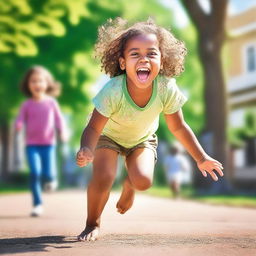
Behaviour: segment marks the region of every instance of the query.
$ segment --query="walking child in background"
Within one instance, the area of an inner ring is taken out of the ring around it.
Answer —
[[[180,145],[176,143],[174,143],[169,149],[168,155],[165,157],[164,162],[164,167],[166,174],[167,180],[174,197],[174,198],[178,198],[180,194],[180,191],[181,185],[183,181],[188,175],[190,171],[190,164],[187,158],[182,154],[182,150]]]
[[[31,188],[33,200],[33,208],[30,216],[40,216],[43,212],[41,192],[41,178],[43,178],[44,184],[44,189],[47,191],[52,191],[56,189],[58,184],[57,179],[56,154],[55,146],[56,142],[56,130],[58,130],[61,141],[67,141],[67,135],[64,120],[57,102],[52,96],[58,96],[60,92],[60,85],[53,78],[48,70],[41,66],[34,66],[26,72],[24,79],[21,84],[21,89],[22,91],[28,99],[21,105],[20,111],[15,123],[15,127],[16,131],[20,131],[24,125],[25,126],[26,142],[26,153],[30,172],[31,184]]]
[[[158,127],[159,115],[163,111],[169,129],[184,146],[197,163],[199,169],[206,178],[208,172],[214,180],[218,179],[216,172],[223,177],[222,164],[207,155],[200,145],[193,132],[184,120],[181,108],[187,99],[180,91],[173,77],[179,75],[183,70],[183,63],[186,52],[186,47],[167,30],[156,25],[152,20],[136,23],[130,27],[121,17],[110,21],[99,29],[99,37],[96,46],[96,53],[101,58],[102,68],[112,78],[102,89],[93,100],[95,107],[89,122],[82,135],[80,149],[77,154],[77,164],[82,167],[93,161],[93,174],[87,190],[88,203],[87,208],[87,219],[85,228],[78,237],[80,241],[97,239],[99,234],[101,214],[109,197],[110,191],[115,178],[118,154],[124,154],[127,173],[120,198],[116,206],[119,213],[123,214],[133,205],[135,190],[147,190],[152,184],[154,168],[157,157],[156,153],[157,139],[155,133]]]

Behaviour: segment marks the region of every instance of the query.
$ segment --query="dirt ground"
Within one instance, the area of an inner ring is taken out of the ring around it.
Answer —
[[[76,237],[84,227],[86,215],[86,196],[85,191],[72,191],[59,192],[44,195],[45,209],[44,215],[39,218],[29,218],[31,198],[29,193],[0,196],[0,255],[20,255],[25,256],[50,255],[73,256],[77,255],[104,256],[126,255],[153,256],[169,255],[182,256],[192,255],[199,256],[217,255],[226,256],[256,256],[256,209],[251,209],[209,205],[192,201],[164,199],[137,194],[133,208],[124,215],[116,213],[115,205],[118,198],[118,193],[112,193],[103,215],[100,239],[94,242],[77,242]]]

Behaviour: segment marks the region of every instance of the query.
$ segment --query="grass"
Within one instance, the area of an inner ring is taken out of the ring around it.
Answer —
[[[196,197],[195,199],[200,201],[217,205],[223,205],[239,207],[245,207],[256,208],[256,197],[254,196],[249,196],[231,195],[219,195],[215,196],[204,196]]]
[[[172,197],[172,193],[170,189],[167,185],[159,186],[155,185],[150,188],[150,189],[146,191],[146,193],[153,196],[157,196],[166,198],[170,198]],[[181,193],[181,197],[185,198],[189,198],[193,197],[193,194],[195,194],[195,189],[194,189],[190,186],[186,186],[182,188]]]
[[[217,205],[225,205],[237,207],[245,207],[256,208],[256,196],[252,196],[230,195],[222,195],[200,196],[196,196],[195,191],[191,186],[187,186],[182,188],[181,193],[181,197],[187,199],[194,200],[206,203]],[[0,183],[0,194],[8,194],[25,192],[29,191],[29,187],[27,177],[23,178],[14,179],[12,183]],[[142,193],[163,198],[172,198],[172,193],[168,186],[160,186],[154,185],[148,190]],[[121,185],[114,186],[114,190],[121,190]]]
[[[256,208],[256,196],[252,196],[230,195],[222,195],[200,196],[196,196],[195,194],[195,190],[191,187],[184,187],[181,191],[181,197],[187,199],[194,200],[206,203],[217,205],[224,205],[236,207],[245,207]],[[171,198],[172,194],[168,186],[153,186],[153,187],[146,191],[145,193],[149,195],[154,196],[165,198]]]
[[[24,185],[18,185],[20,186],[16,185],[16,186],[13,184],[2,184],[1,182],[0,187],[0,194],[9,194],[16,193],[25,192],[29,191],[29,187]]]

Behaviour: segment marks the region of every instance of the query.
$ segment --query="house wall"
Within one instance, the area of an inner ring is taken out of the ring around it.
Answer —
[[[245,54],[246,48],[250,45],[255,45],[255,49],[256,47],[256,30],[250,33],[249,33],[242,36],[229,38],[228,45],[228,56],[233,59],[231,60],[233,61],[229,61],[228,74],[229,77],[238,76],[244,73],[246,73],[246,65]]]
[[[243,127],[245,126],[245,117],[248,110],[255,111],[256,116],[256,70],[252,72],[247,71],[246,49],[250,46],[254,46],[256,51],[256,7],[255,7],[239,15],[227,18],[226,26],[228,35],[227,46],[227,56],[228,60],[227,76],[227,92],[229,96],[228,102],[230,111],[229,120],[229,125],[234,128]],[[232,154],[233,158],[232,164],[234,168],[233,172],[233,179],[236,181],[256,181],[256,166],[248,166],[246,160],[248,157],[246,147],[246,143],[244,146],[234,149]]]
[[[247,26],[247,25],[256,21],[256,7],[254,7],[252,8],[247,10],[247,11],[234,16],[229,16],[226,22],[226,26],[228,31],[236,29],[243,26]]]

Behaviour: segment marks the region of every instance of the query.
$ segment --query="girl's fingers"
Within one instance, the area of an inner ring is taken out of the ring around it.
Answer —
[[[83,152],[79,151],[81,152],[78,152],[78,157],[80,157],[80,158],[84,156]]]
[[[212,171],[209,172],[209,173],[213,179],[213,180],[217,181],[218,179],[217,175]]]
[[[82,167],[86,165],[86,163],[84,162],[77,162],[77,165],[80,167]]]
[[[214,167],[214,170],[218,172],[220,176],[224,176],[224,174],[220,167]]]
[[[206,171],[202,170],[201,171],[204,177],[207,177],[207,175]]]
[[[223,168],[222,164],[218,161],[216,160],[217,163]]]
[[[80,159],[79,160],[78,158],[77,163],[81,168],[81,165],[84,165],[82,166],[86,165],[87,161]]]
[[[213,165],[220,168],[220,169],[224,169],[222,165],[218,163],[214,163]]]
[[[82,159],[77,159],[77,164],[79,167],[83,167],[87,165],[87,164],[92,162],[93,160],[93,158],[89,158],[85,159],[84,158]]]

